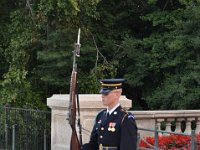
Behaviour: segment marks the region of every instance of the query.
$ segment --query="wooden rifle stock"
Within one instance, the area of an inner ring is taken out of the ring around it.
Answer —
[[[72,131],[70,146],[70,150],[79,150],[81,149],[81,145],[78,138],[76,130],[76,98],[77,78],[77,67],[75,61],[77,59],[75,59],[80,50],[80,28],[78,34],[78,39],[76,45],[75,43],[74,57],[73,66],[73,70],[71,76],[70,90],[70,94],[69,111],[69,123],[71,127]]]
[[[70,150],[80,150],[80,146],[81,147],[79,142],[76,130],[76,84],[77,80],[76,82],[77,79],[76,78],[77,72],[73,70],[71,77],[70,93],[70,103],[71,107],[70,105],[71,109],[70,107],[71,111],[70,109],[71,112],[70,125],[72,129],[72,132],[70,146]]]

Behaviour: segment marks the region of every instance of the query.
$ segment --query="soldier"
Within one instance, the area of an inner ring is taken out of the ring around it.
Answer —
[[[124,81],[124,79],[105,79],[100,81],[102,87],[100,91],[102,95],[102,101],[103,105],[107,106],[107,109],[100,111],[96,117],[95,123],[91,134],[89,143],[83,145],[82,150],[136,150],[137,144],[137,128],[136,123],[134,117],[131,113],[126,112],[121,106],[119,102],[120,97],[122,93],[122,84]]]

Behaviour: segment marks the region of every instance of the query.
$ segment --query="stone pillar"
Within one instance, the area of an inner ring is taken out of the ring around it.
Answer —
[[[185,119],[183,118],[177,118],[176,121],[176,127],[175,132],[182,133],[181,126],[181,122]]]
[[[172,132],[171,127],[171,122],[174,121],[174,118],[167,118],[166,121],[166,127],[165,131],[170,132]],[[164,133],[165,136],[166,134],[166,136],[170,134],[168,133]]]
[[[186,127],[184,133],[189,134],[191,134],[191,123],[194,119],[195,121],[195,118],[186,118]]]
[[[196,134],[200,134],[200,117],[197,117],[196,122],[196,128],[195,132]]]
[[[51,119],[51,150],[68,150],[70,149],[69,144],[70,146],[70,136],[68,135],[71,135],[71,128],[67,120],[68,116],[69,97],[69,95],[53,95],[53,96],[47,99],[47,104],[51,109],[51,114],[52,112]]]
[[[69,94],[60,94],[58,95],[54,95],[51,97],[47,99],[47,104],[51,109],[52,113],[51,122],[51,149],[54,150],[69,150],[71,135],[71,128],[67,119],[68,117],[69,96]],[[105,108],[106,107],[102,105],[101,100],[101,95],[99,94],[80,94],[79,97],[80,104],[81,118],[80,116],[82,127],[82,135],[83,143],[85,143],[89,141],[90,132],[91,132],[95,117],[99,111]],[[128,110],[132,105],[132,101],[127,99],[125,96],[121,96],[120,101],[122,107]],[[79,130],[77,127],[77,134]]]
[[[164,122],[164,119],[162,119],[158,118],[157,120],[156,118],[156,126],[158,130],[161,130],[161,122]],[[162,136],[162,133],[160,132],[157,134],[160,136]]]

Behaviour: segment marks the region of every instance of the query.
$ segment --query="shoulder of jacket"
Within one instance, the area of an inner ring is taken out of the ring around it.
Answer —
[[[123,117],[128,115],[129,113],[126,109],[122,108],[121,109],[120,111],[123,116]]]
[[[121,126],[122,124],[123,123],[125,119],[131,119],[135,120],[135,119],[134,115],[130,112],[129,112],[126,110],[122,108],[121,111],[123,114],[123,119],[122,117]]]
[[[106,111],[106,109],[101,110],[98,114],[97,113],[96,120],[101,117],[101,115],[105,113]]]

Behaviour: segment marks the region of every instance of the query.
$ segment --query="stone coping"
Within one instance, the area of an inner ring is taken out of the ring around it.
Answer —
[[[101,94],[79,94],[80,109],[102,109],[106,107],[102,105],[101,98]],[[54,94],[52,97],[48,98],[47,99],[47,105],[51,108],[55,108],[64,109],[68,108],[69,104],[69,94]],[[120,102],[122,106],[126,109],[129,109],[132,105],[132,101],[128,99],[124,96],[121,96],[120,98]]]
[[[135,116],[136,119],[140,119],[143,118],[141,119],[148,118],[154,119],[165,118],[181,118],[196,117],[200,117],[200,110],[164,110],[160,111],[131,111]]]
[[[200,110],[162,110],[158,111],[130,111],[135,115],[136,119],[147,118],[152,118],[150,119],[157,118],[178,118],[183,117],[181,118],[188,117],[200,117]],[[94,110],[106,108],[102,105],[101,98],[101,94],[79,94],[80,109],[82,110],[86,110],[87,109],[89,110],[96,109]],[[69,94],[54,94],[52,97],[48,98],[47,99],[47,104],[50,108],[59,109],[67,109],[69,105]],[[120,101],[121,105],[126,109],[127,109],[131,108],[132,104],[132,101],[128,99],[124,96],[121,96]]]

